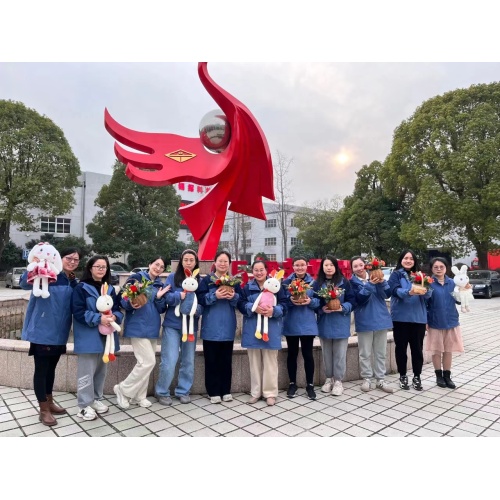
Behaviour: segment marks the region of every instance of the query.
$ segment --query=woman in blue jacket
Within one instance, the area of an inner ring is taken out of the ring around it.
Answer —
[[[322,350],[326,379],[324,384],[321,388],[322,392],[329,393],[334,396],[340,396],[343,392],[342,381],[346,372],[346,359],[348,344],[348,340],[350,336],[351,312],[355,305],[355,297],[349,282],[344,276],[335,257],[327,255],[321,262],[317,278],[312,288],[315,292],[329,285],[333,285],[345,291],[340,297],[340,308],[336,310],[331,310],[327,308],[325,299],[321,298],[318,313],[318,329]]]
[[[196,344],[199,317],[203,309],[198,303],[194,324],[194,330],[195,338],[193,342],[181,342],[182,336],[182,316],[175,316],[175,307],[186,299],[187,294],[182,287],[182,283],[185,278],[185,268],[192,272],[200,267],[197,253],[191,249],[187,249],[182,252],[177,270],[166,278],[165,288],[169,287],[161,301],[163,306],[162,310],[166,311],[163,326],[163,331],[161,345],[161,359],[158,379],[155,389],[156,398],[160,404],[168,406],[172,404],[170,389],[175,373],[175,369],[179,358],[179,352],[181,357],[177,385],[174,391],[175,396],[184,404],[190,403],[191,399],[189,394],[194,380],[194,375]],[[199,281],[199,274],[195,279]]]
[[[426,350],[432,354],[432,360],[436,375],[436,382],[439,387],[457,388],[451,379],[452,352],[464,352],[464,348],[459,321],[459,315],[456,307],[457,303],[453,295],[455,284],[453,280],[446,275],[448,265],[446,259],[437,257],[431,260],[431,269],[434,280],[431,284],[433,292],[427,303],[427,322],[428,330],[427,335]]]
[[[149,287],[150,295],[145,305],[132,304],[130,300],[126,300],[120,296],[122,307],[125,311],[124,337],[130,338],[131,345],[137,362],[130,374],[120,383],[113,387],[120,407],[126,410],[131,404],[137,404],[142,407],[147,408],[153,404],[147,399],[147,393],[149,378],[156,364],[156,351],[157,341],[160,335],[160,330],[162,306],[160,300],[162,296],[169,288],[163,288],[163,283],[159,277],[165,268],[165,261],[158,255],[149,262],[148,272],[143,271],[133,274],[128,278],[127,283],[141,282],[145,280],[154,282]]]
[[[265,262],[260,260],[253,262],[252,271],[254,278],[243,287],[238,304],[238,308],[243,315],[242,337],[241,346],[247,349],[249,361],[251,384],[251,397],[248,403],[255,404],[263,396],[269,406],[275,405],[278,394],[278,352],[281,348],[281,338],[283,326],[283,318],[287,310],[287,294],[282,285],[276,296],[276,306],[270,306],[258,305],[255,312],[251,311],[253,306],[263,289],[264,282],[268,279]],[[256,338],[257,318],[258,314],[268,317],[268,341]]]
[[[309,399],[316,400],[316,394],[314,390],[314,370],[313,341],[318,332],[315,310],[319,307],[319,299],[315,296],[311,287],[306,293],[306,299],[301,302],[296,300],[293,295],[289,295],[288,310],[284,320],[284,334],[288,345],[287,368],[290,382],[286,397],[292,398],[297,395],[298,388],[296,383],[297,367],[297,361],[299,350],[299,340],[303,359],[306,378],[306,392]],[[303,257],[295,257],[293,261],[293,273],[282,283],[285,290],[292,281],[299,278],[312,287],[313,279],[307,272],[307,260]]]
[[[400,255],[397,262],[396,269],[392,272],[388,282],[390,287],[391,295],[391,315],[393,322],[393,331],[396,361],[400,378],[400,387],[404,390],[409,390],[407,371],[407,348],[410,344],[413,372],[412,387],[418,391],[423,390],[420,377],[423,364],[423,343],[427,319],[426,301],[432,295],[432,287],[423,295],[416,294],[412,287],[412,283],[410,279],[411,273],[421,271],[415,253],[411,250],[404,250]]]
[[[102,403],[104,384],[108,365],[102,360],[105,347],[106,336],[99,333],[98,324],[108,326],[114,321],[120,325],[124,316],[120,310],[119,301],[113,286],[109,288],[108,293],[113,299],[112,314],[107,315],[98,311],[96,307],[97,300],[101,294],[101,285],[110,282],[110,271],[108,258],[100,255],[95,255],[87,262],[81,282],[75,288],[72,296],[71,307],[73,315],[74,351],[78,358],[77,371],[77,400],[80,410],[77,416],[85,420],[93,420],[97,417],[96,413],[104,413],[108,411],[108,406]],[[115,353],[120,350],[118,334],[114,332]]]
[[[66,345],[71,327],[72,320],[70,303],[73,290],[77,283],[74,272],[77,268],[81,257],[80,251],[75,248],[67,248],[60,252],[63,270],[57,276],[57,281],[49,284],[50,297],[46,298],[30,296],[22,331],[22,340],[30,341],[29,356],[33,356],[34,362],[34,370],[33,385],[40,409],[39,421],[48,426],[57,425],[57,420],[52,416],[66,413],[65,409],[55,404],[52,393],[54,384],[56,367],[62,354],[66,354]],[[20,283],[21,289],[32,290],[32,285],[27,283],[28,272],[26,271],[21,278]]]
[[[354,256],[350,261],[353,275],[350,281],[356,298],[356,306],[354,311],[355,327],[357,334],[358,340],[360,371],[361,376],[364,380],[361,386],[361,391],[368,392],[371,388],[371,379],[375,376],[377,388],[388,393],[394,393],[394,388],[385,383],[386,363],[387,337],[388,329],[392,328],[392,321],[385,300],[390,297],[390,288],[385,278],[375,278],[369,275],[366,269],[364,260],[359,256]]]
[[[215,257],[215,271],[202,279],[197,293],[199,302],[203,308],[203,315],[201,325],[201,337],[203,341],[203,348],[205,363],[205,385],[211,403],[215,404],[234,400],[231,394],[232,368],[232,357],[236,326],[236,318],[235,309],[240,296],[241,289],[238,284],[233,288],[222,288],[217,286],[214,280],[228,274],[231,261],[231,257],[228,251],[219,251]]]

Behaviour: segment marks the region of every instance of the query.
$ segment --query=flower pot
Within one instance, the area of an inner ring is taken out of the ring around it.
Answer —
[[[135,306],[143,307],[148,301],[148,299],[146,295],[144,294],[140,294],[138,295],[129,302]]]
[[[370,278],[377,279],[384,279],[384,275],[382,270],[380,269],[375,269],[370,271]]]
[[[305,293],[307,292],[301,292],[297,293],[294,293],[293,296],[294,301],[298,303],[302,303],[306,301],[307,294]]]
[[[426,287],[420,285],[412,284],[412,290],[414,294],[419,295],[424,295],[427,291]]]
[[[221,291],[229,293],[231,293],[232,289],[234,288],[228,285],[222,285],[219,287]]]
[[[337,310],[341,308],[340,301],[339,299],[332,299],[328,301],[326,305],[329,310]]]

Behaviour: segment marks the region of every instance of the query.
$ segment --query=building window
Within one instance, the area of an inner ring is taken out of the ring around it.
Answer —
[[[242,227],[243,230],[250,230],[251,228],[251,223],[250,221],[248,222],[243,222]]]
[[[242,245],[245,244],[245,248],[247,248],[247,250],[250,246],[251,248],[251,239],[245,239],[244,241],[242,240],[240,244],[240,246],[244,246]]]
[[[225,240],[220,240],[219,245],[220,247],[224,249],[228,249],[229,247],[229,241]]]
[[[291,218],[290,225],[292,227],[297,227],[295,224],[295,218]]]
[[[275,246],[277,241],[276,237],[273,237],[269,238],[265,238],[265,246]]]
[[[222,232],[224,233],[229,232],[229,226],[230,225],[227,224],[223,225],[223,227]]]
[[[301,243],[300,239],[299,239],[296,237],[291,237],[291,245],[294,246],[299,245]]]
[[[40,231],[46,233],[58,233],[69,234],[70,232],[71,219],[64,218],[46,217],[41,217]]]
[[[265,254],[267,255],[267,259],[270,261],[276,261],[276,254]]]
[[[269,219],[265,221],[265,228],[273,228],[277,227],[277,219]]]

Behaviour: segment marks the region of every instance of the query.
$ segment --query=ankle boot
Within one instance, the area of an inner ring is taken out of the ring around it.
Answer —
[[[441,370],[435,370],[436,378],[436,384],[440,387],[444,388],[447,387],[445,380],[443,377],[443,371]]]
[[[66,409],[63,408],[59,406],[54,402],[52,393],[51,395],[46,395],[47,401],[49,404],[49,408],[51,413],[57,415],[63,414],[67,413]]]
[[[39,402],[40,412],[39,419],[42,423],[43,424],[47,426],[52,426],[57,424],[57,421],[50,412],[49,403],[48,401],[44,402]]]
[[[456,386],[451,379],[451,371],[449,370],[444,370],[443,373],[444,380],[446,384],[446,388],[447,387],[451,389],[455,389],[456,387]]]

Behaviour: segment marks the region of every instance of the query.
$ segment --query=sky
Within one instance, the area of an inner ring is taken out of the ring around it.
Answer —
[[[297,204],[352,194],[357,170],[374,160],[383,161],[390,151],[394,129],[404,120],[409,118],[423,101],[445,92],[479,83],[488,83],[500,80],[500,63],[389,63],[243,62],[225,63],[209,62],[208,69],[214,80],[248,107],[260,124],[265,133],[274,162],[277,151],[293,160],[290,170],[290,191]],[[104,128],[103,115],[105,107],[122,124],[133,129],[150,132],[167,132],[193,137],[198,136],[199,124],[204,114],[218,107],[199,81],[196,62],[154,63],[110,63],[106,62],[28,63],[11,62],[0,64],[0,98],[19,101],[52,119],[63,131],[83,170],[111,174],[114,161],[113,139]]]

